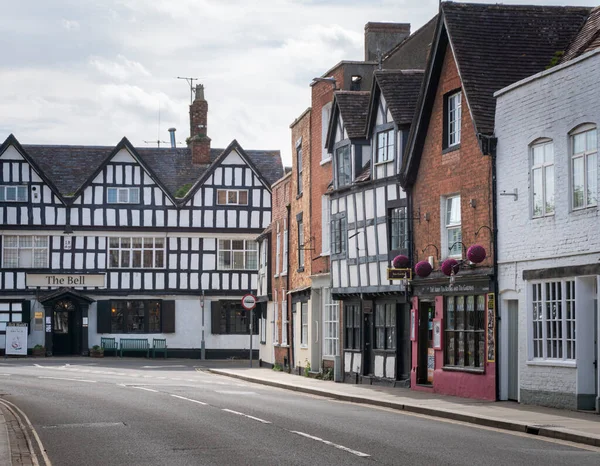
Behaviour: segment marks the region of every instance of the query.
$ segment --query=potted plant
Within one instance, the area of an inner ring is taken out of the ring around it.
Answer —
[[[32,355],[35,357],[44,357],[46,354],[46,350],[44,346],[40,344],[36,344],[33,348],[32,351]]]
[[[104,357],[104,348],[103,348],[98,345],[94,345],[91,349],[90,351],[90,355],[91,357],[100,358]]]

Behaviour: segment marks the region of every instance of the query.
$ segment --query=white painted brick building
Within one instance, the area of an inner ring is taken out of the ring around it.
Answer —
[[[597,303],[600,274],[600,247],[598,199],[598,167],[597,146],[600,105],[600,50],[596,50],[519,82],[497,92],[496,121],[497,150],[498,278],[500,305],[500,399],[517,399],[522,402],[577,409],[598,409],[598,333]]]

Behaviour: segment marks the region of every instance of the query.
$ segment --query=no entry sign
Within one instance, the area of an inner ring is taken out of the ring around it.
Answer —
[[[251,294],[247,294],[242,297],[241,303],[243,308],[247,310],[251,310],[255,308],[256,307],[257,297]]]

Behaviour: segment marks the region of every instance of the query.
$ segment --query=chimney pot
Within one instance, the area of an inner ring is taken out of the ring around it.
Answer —
[[[170,136],[171,148],[176,148],[176,143],[175,136],[176,128],[172,128],[174,127],[168,129]]]

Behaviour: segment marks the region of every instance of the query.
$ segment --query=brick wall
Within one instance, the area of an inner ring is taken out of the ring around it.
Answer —
[[[444,95],[449,92],[461,88],[461,83],[451,50],[448,46],[446,53],[432,113],[420,162],[418,176],[412,190],[414,211],[413,216],[420,215],[420,220],[413,220],[415,248],[418,260],[425,260],[429,256],[435,256],[435,248],[427,245],[433,244],[437,247],[442,260],[448,255],[448,250],[443,251],[441,243],[441,222],[444,222],[444,214],[441,210],[440,197],[449,195],[461,194],[461,217],[462,241],[467,248],[474,244],[480,244],[485,247],[488,256],[481,266],[493,266],[491,236],[489,230],[483,228],[475,238],[475,233],[482,225],[492,228],[492,208],[491,157],[482,155],[478,143],[466,99],[463,92],[462,102],[461,137],[460,148],[444,154],[442,152]],[[433,269],[440,268],[437,259]],[[429,220],[424,220],[427,213]]]

